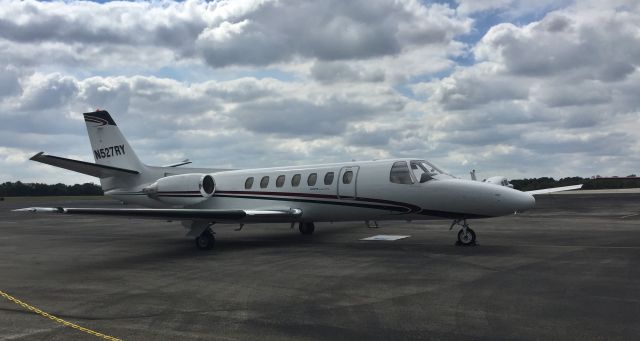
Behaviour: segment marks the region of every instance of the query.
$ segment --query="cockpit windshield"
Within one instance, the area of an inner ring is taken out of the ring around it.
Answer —
[[[454,177],[444,172],[432,164],[424,160],[415,160],[407,161],[403,160],[394,162],[390,170],[389,180],[393,183],[409,185],[419,183],[424,183],[430,180],[435,179],[440,180]]]
[[[430,180],[439,175],[444,173],[438,168],[432,164],[424,160],[411,160],[410,163],[411,170],[415,178],[419,183],[423,183]]]

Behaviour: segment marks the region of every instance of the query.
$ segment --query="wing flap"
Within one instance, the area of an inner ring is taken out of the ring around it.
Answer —
[[[138,171],[103,165],[65,158],[51,155],[47,155],[42,152],[40,152],[29,159],[31,160],[39,162],[61,168],[96,177],[101,178],[105,178],[120,175],[132,175],[139,174]]]
[[[112,216],[138,218],[172,220],[203,220],[219,222],[258,222],[281,221],[291,221],[295,220],[302,215],[302,210],[293,208],[283,209],[253,210],[231,209],[167,209],[163,208],[159,209],[147,208],[75,208],[53,207],[31,207],[13,210],[19,212],[51,213],[87,215]]]

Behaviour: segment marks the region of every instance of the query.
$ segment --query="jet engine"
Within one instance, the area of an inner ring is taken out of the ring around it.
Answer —
[[[184,206],[196,204],[206,200],[214,194],[215,190],[215,182],[212,176],[207,174],[192,173],[186,174],[168,176],[160,179],[143,189],[144,193],[151,198],[167,204]]]
[[[513,188],[513,185],[509,182],[507,178],[503,176],[495,176],[484,180],[482,181],[485,182],[497,185]]]

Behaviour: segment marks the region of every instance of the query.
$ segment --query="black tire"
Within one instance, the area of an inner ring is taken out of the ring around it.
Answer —
[[[310,222],[301,222],[299,225],[299,230],[301,234],[306,235],[312,235],[315,229],[314,223]]]
[[[476,235],[474,231],[470,228],[466,228],[467,233],[465,235],[464,230],[465,229],[461,229],[458,233],[458,243],[461,245],[467,246],[471,245],[475,245],[476,241]]]
[[[212,250],[215,244],[215,238],[213,234],[208,231],[206,231],[196,238],[195,241],[197,248],[201,250]]]

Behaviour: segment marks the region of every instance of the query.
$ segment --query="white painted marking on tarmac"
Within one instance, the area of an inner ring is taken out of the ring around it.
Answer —
[[[410,237],[409,235],[377,235],[369,237],[367,237],[360,240],[367,241],[393,241]]]
[[[632,214],[630,215],[626,215],[619,218],[622,219],[623,219],[631,217],[639,216],[640,214]]]
[[[55,329],[59,329],[63,327],[55,327],[44,329],[35,329],[28,331],[20,333],[11,334],[3,336],[3,340],[15,340],[24,339],[24,338],[47,332],[49,332]]]

